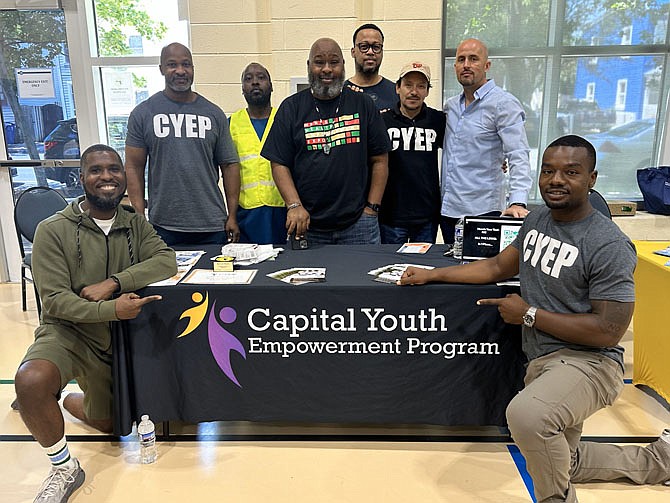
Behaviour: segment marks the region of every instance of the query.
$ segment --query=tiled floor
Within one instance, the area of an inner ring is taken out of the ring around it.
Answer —
[[[499,441],[501,433],[497,428],[471,430],[425,426],[376,428],[348,426],[263,425],[245,423],[220,423],[203,425],[199,427],[172,425],[171,432],[193,434],[189,440],[159,442],[159,459],[154,465],[139,465],[137,459],[137,443],[131,438],[117,439],[101,436],[66,414],[66,433],[76,440],[70,442],[70,449],[80,460],[87,474],[84,486],[69,500],[74,503],[97,502],[198,502],[216,499],[239,502],[290,502],[294,503],[365,502],[405,503],[470,502],[531,502],[531,498],[506,443]],[[14,396],[12,380],[16,366],[31,340],[37,317],[31,296],[28,313],[21,312],[19,285],[1,284],[0,291],[0,457],[4,462],[0,482],[0,503],[31,502],[49,467],[41,448],[32,440],[16,412],[10,410],[9,405]],[[670,412],[643,392],[628,384],[622,396],[612,408],[600,412],[586,422],[584,435],[596,437],[615,437],[622,441],[641,441],[646,437],[654,437],[670,423]],[[578,485],[577,489],[581,503],[670,502],[670,488],[661,486],[635,486],[624,483]],[[348,435],[347,441],[275,441],[272,435]],[[629,332],[625,342],[628,355],[626,377],[631,378],[632,336]],[[219,441],[198,440],[198,435],[225,434],[234,440]],[[380,440],[356,440],[355,435],[387,435]],[[243,435],[253,435],[254,440],[238,440]],[[438,440],[424,441],[429,436]]]

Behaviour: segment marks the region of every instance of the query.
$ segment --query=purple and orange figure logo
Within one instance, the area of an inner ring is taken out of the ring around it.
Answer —
[[[228,378],[238,386],[242,387],[234,373],[231,362],[231,351],[236,351],[246,359],[245,349],[240,341],[231,333],[222,326],[219,319],[225,324],[233,323],[237,317],[236,311],[230,307],[225,307],[220,310],[218,320],[216,314],[216,302],[214,302],[210,311],[207,324],[209,345],[213,356],[217,364]],[[184,311],[179,319],[189,318],[188,325],[178,337],[182,337],[192,332],[201,325],[207,313],[209,302],[208,294],[203,295],[199,292],[193,292],[192,299],[197,305]]]

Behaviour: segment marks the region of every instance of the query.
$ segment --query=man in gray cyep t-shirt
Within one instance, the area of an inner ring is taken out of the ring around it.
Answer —
[[[198,244],[221,244],[239,239],[237,214],[240,186],[240,172],[237,153],[232,141],[226,116],[219,107],[191,90],[194,75],[192,57],[189,49],[177,42],[162,48],[160,69],[165,78],[165,89],[137,106],[129,117],[126,144],[126,164],[129,198],[136,211],[143,215],[145,210],[145,182],[144,169],[148,157],[148,218],[168,246]],[[219,169],[222,175],[227,207],[219,188]]]
[[[623,350],[618,344],[630,324],[634,305],[633,273],[636,265],[636,252],[632,243],[613,222],[594,209],[589,202],[589,192],[597,178],[595,149],[582,137],[571,135],[553,141],[543,154],[539,185],[546,207],[530,211],[516,240],[496,257],[463,265],[430,270],[408,268],[399,284],[420,284],[433,281],[467,283],[487,283],[502,280],[520,274],[521,295],[511,294],[503,298],[478,300],[478,306],[496,306],[506,323],[522,325],[523,350],[529,360],[522,391],[513,398],[506,410],[508,425],[513,438],[525,458],[538,502],[560,501],[577,502],[574,483],[624,479],[637,484],[667,483],[670,478],[670,429],[664,430],[658,440],[645,447],[631,445],[621,446],[581,441],[582,423],[597,411],[613,403],[623,389]]]

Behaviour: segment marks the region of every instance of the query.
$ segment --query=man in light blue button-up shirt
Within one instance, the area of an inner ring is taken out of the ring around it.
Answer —
[[[525,114],[520,103],[514,96],[495,85],[494,80],[487,80],[486,73],[490,67],[487,47],[477,39],[467,39],[458,46],[454,65],[457,79],[463,87],[463,93],[449,98],[446,105],[447,125],[444,143],[441,182],[442,201],[441,212],[441,229],[445,243],[453,243],[454,226],[459,218],[466,215],[500,214],[522,218],[527,214],[526,205],[532,182],[530,174],[529,148],[524,125]],[[506,158],[509,168],[509,195],[502,166]]]

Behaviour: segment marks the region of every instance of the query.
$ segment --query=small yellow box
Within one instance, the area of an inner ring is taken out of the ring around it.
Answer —
[[[214,260],[213,265],[213,270],[216,272],[232,272],[234,269],[234,264],[233,266],[234,257],[224,256],[222,257],[218,257]]]

